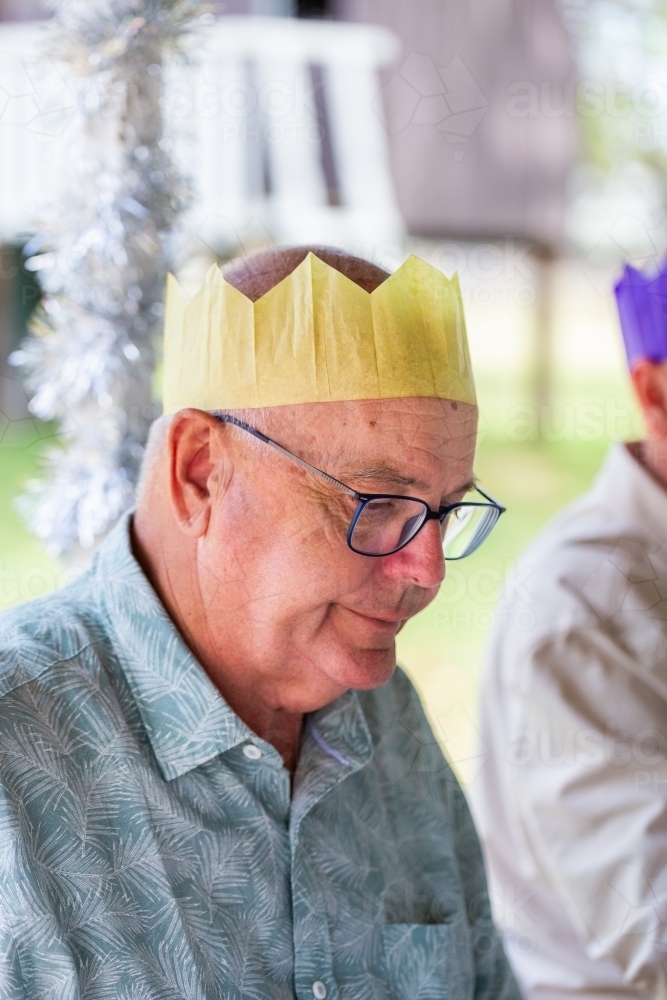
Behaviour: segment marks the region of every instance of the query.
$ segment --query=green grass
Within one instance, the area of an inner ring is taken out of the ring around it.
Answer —
[[[62,565],[47,555],[44,545],[27,531],[15,506],[15,499],[29,480],[39,474],[39,457],[47,442],[53,439],[53,431],[50,426],[37,421],[25,420],[9,426],[0,440],[0,610],[14,604],[42,595],[64,582],[65,571]]]
[[[464,782],[474,771],[476,702],[480,669],[503,579],[514,560],[552,515],[590,486],[610,442],[607,426],[587,441],[577,428],[577,416],[582,406],[597,407],[602,414],[610,399],[619,412],[635,413],[625,383],[607,381],[556,386],[554,412],[575,414],[572,432],[567,427],[561,439],[544,442],[513,440],[515,407],[527,395],[523,385],[481,383],[480,398],[485,419],[475,468],[482,484],[509,508],[485,546],[470,559],[448,566],[448,576],[436,601],[405,627],[398,640],[399,661],[405,666],[421,692],[439,738]],[[13,429],[0,443],[0,608],[45,593],[69,576],[60,564],[47,556],[42,545],[27,533],[12,503],[26,481],[37,474],[39,454],[53,431],[29,420],[23,427]]]

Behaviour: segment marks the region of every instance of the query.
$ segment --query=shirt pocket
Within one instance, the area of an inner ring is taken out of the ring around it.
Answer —
[[[466,1000],[474,996],[474,966],[469,931],[466,920],[459,917],[450,923],[434,924],[403,924],[385,925],[380,929],[388,1000]]]

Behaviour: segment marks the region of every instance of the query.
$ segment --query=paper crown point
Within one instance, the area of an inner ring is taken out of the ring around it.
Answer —
[[[644,358],[657,362],[661,362],[667,359],[667,259],[662,265],[657,274],[649,276],[629,265],[626,266],[620,279],[614,287],[622,333],[629,366]]]
[[[187,406],[203,409],[241,409],[314,402],[411,397],[437,397],[475,404],[475,391],[468,349],[462,298],[457,275],[450,280],[440,271],[413,255],[370,294],[311,252],[291,273],[254,303],[226,281],[216,264],[209,270],[203,287],[189,302],[173,276],[168,276],[165,314],[163,408],[167,415]]]

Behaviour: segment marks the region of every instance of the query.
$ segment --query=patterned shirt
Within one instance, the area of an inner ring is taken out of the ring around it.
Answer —
[[[518,993],[491,920],[480,850],[465,800],[429,728],[413,688],[400,670],[383,688],[361,694],[350,692],[308,717],[293,785],[276,749],[255,735],[229,707],[184,643],[133,556],[127,515],[101,546],[88,573],[59,592],[6,613],[0,619],[0,999],[5,1000],[319,1000],[460,1000],[473,997],[518,1000]]]

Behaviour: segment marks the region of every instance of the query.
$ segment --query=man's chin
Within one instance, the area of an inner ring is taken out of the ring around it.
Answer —
[[[327,623],[326,654],[319,661],[323,673],[341,689],[368,690],[386,683],[393,675],[396,665],[395,637],[404,622],[400,620],[389,621],[360,614],[349,609],[336,606]]]
[[[346,687],[355,690],[368,690],[382,685],[389,681],[395,671],[396,665],[395,645],[392,643],[390,648],[374,649],[355,649],[349,650],[345,659],[345,671],[344,682]]]

